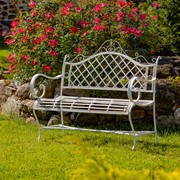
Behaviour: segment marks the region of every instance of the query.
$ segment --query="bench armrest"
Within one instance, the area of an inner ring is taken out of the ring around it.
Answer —
[[[46,89],[46,87],[42,84],[40,84],[41,89],[42,87],[42,92],[41,96],[37,96],[35,90],[34,86],[35,87],[36,80],[40,77],[41,77],[52,80],[57,80],[63,77],[63,75],[59,75],[54,77],[52,77],[42,74],[37,74],[33,76],[30,82],[30,92],[33,98],[35,99],[42,98],[44,96]]]
[[[148,106],[152,104],[152,101],[147,103],[139,103],[138,101],[140,100],[141,96],[141,89],[139,88],[135,88],[134,85],[135,82],[138,81],[149,83],[149,82],[153,83],[152,82],[156,81],[156,78],[153,78],[149,80],[146,80],[139,77],[132,77],[129,82],[128,87],[127,95],[130,101],[135,105],[143,107]],[[138,95],[136,99],[133,99],[132,94],[134,92],[138,93]]]

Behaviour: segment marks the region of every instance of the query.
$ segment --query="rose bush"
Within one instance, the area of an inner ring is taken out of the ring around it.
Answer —
[[[160,44],[158,42],[156,24],[159,18],[158,14],[159,4],[155,2],[151,3],[147,8],[144,4],[141,8],[138,7],[130,1],[125,2],[121,0],[116,1],[112,0],[105,1],[99,0],[94,1],[84,0],[80,0],[75,2],[58,0],[48,1],[38,1],[38,5],[35,1],[30,1],[28,9],[26,14],[20,14],[11,24],[11,31],[6,37],[6,42],[10,47],[11,53],[8,58],[10,64],[9,71],[13,72],[22,80],[28,80],[34,73],[45,73],[53,76],[60,73],[63,59],[67,53],[72,58],[79,54],[91,55],[106,39],[115,39],[120,42],[123,48],[133,50],[146,49],[146,53],[151,53],[155,49],[159,48]]]

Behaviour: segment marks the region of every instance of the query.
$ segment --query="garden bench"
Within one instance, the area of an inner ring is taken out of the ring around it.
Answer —
[[[32,96],[36,99],[33,108],[33,112],[39,127],[39,133],[38,140],[40,137],[41,128],[48,129],[77,130],[107,132],[118,134],[133,135],[133,150],[136,145],[136,137],[148,134],[154,134],[156,142],[158,141],[156,125],[155,100],[156,84],[156,78],[158,61],[160,57],[147,60],[142,56],[137,55],[133,58],[128,56],[117,41],[109,40],[104,42],[102,46],[93,54],[87,57],[79,55],[71,62],[68,55],[65,56],[62,68],[62,74],[55,77],[51,77],[41,74],[37,74],[32,77],[30,84],[30,91]],[[127,115],[131,127],[131,131],[109,130],[101,130],[73,127],[64,125],[63,116],[64,112],[87,113],[119,115]],[[132,109],[136,106],[144,107],[148,106],[152,106],[154,126],[153,131],[136,131],[134,128],[132,118]],[[35,92],[36,80],[41,77],[53,80],[61,79],[60,89],[60,93],[58,97],[50,98],[43,98],[45,91],[45,86],[41,85],[43,90],[42,95],[38,97]],[[117,91],[120,95],[123,91],[127,94],[127,98],[119,98],[82,96],[64,95],[63,92],[66,89],[72,89],[84,91],[89,90],[108,92],[111,91]],[[36,113],[37,110],[53,111],[60,112],[61,116],[61,124],[41,127],[38,119]]]

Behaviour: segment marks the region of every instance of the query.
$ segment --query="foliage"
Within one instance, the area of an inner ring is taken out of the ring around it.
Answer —
[[[64,56],[67,54],[72,58],[81,53],[89,56],[92,53],[101,45],[104,40],[111,39],[115,39],[119,41],[124,49],[139,49],[144,48],[149,53],[161,44],[158,40],[157,36],[159,35],[155,25],[158,20],[158,14],[159,8],[157,8],[158,4],[151,3],[147,8],[137,8],[133,2],[126,2],[119,0],[116,1],[112,0],[105,1],[99,0],[91,1],[85,0],[73,2],[58,0],[49,1],[40,1],[37,5],[34,0],[30,2],[28,11],[26,14],[22,14],[12,22],[11,26],[12,26],[10,34],[5,37],[7,37],[6,42],[11,47],[11,53],[8,58],[10,63],[9,71],[13,71],[22,79],[27,79],[36,73],[45,73],[51,75],[59,74]]]
[[[159,39],[162,44],[163,49],[159,49],[160,51],[164,51],[162,53],[166,55],[170,55],[170,52],[172,55],[172,51],[175,54],[180,54],[180,20],[179,22],[180,16],[180,11],[179,0],[157,0],[156,2],[160,5],[159,12],[160,20],[157,24],[157,29],[160,33]],[[147,0],[147,6],[149,6],[153,1],[154,0]]]
[[[10,118],[0,115],[0,167],[0,175],[1,179],[60,179],[64,180],[69,179],[89,179],[84,175],[89,174],[89,178],[93,176],[98,177],[101,175],[107,179],[110,177],[119,176],[124,178],[134,176],[137,180],[140,174],[142,178],[147,177],[151,178],[156,177],[160,179],[175,179],[180,176],[178,169],[180,165],[179,149],[180,145],[178,132],[172,132],[169,127],[166,132],[159,136],[159,143],[155,143],[153,135],[140,137],[138,139],[138,145],[135,151],[131,150],[132,137],[127,136],[103,133],[83,132],[65,131],[63,132],[54,130],[52,131],[44,131],[43,136],[40,141],[37,141],[37,126],[34,124],[26,123],[20,119]]]

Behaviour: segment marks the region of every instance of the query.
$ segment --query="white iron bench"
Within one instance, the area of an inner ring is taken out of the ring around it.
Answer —
[[[146,60],[143,56],[136,55],[135,58],[131,58],[126,54],[117,41],[107,40],[93,55],[86,57],[79,54],[73,61],[69,61],[69,56],[65,55],[62,70],[62,74],[55,77],[51,77],[41,74],[37,74],[32,77],[30,84],[30,90],[32,97],[36,99],[34,103],[33,110],[35,118],[38,123],[39,133],[38,139],[40,140],[41,128],[48,129],[74,130],[78,130],[102,132],[108,132],[118,134],[132,135],[134,137],[132,149],[134,149],[136,145],[136,137],[148,134],[154,134],[156,142],[158,141],[156,123],[155,103],[156,81],[157,68],[160,57],[151,59],[151,61]],[[127,115],[132,131],[108,130],[101,130],[73,127],[64,125],[63,112],[90,113],[100,114]],[[131,116],[133,107],[136,106],[144,107],[148,106],[152,106],[153,113],[154,127],[153,131],[135,131]],[[41,84],[43,91],[42,95],[38,97],[35,92],[36,80],[41,77],[53,80],[61,79],[60,92],[59,96],[54,98],[43,98],[45,91],[45,86]],[[89,97],[81,96],[83,97],[64,95],[62,91],[66,89],[78,89],[82,91],[88,90],[105,91],[117,91],[121,94],[122,91],[127,93],[127,98],[111,98]],[[60,112],[61,116],[61,124],[41,127],[36,112],[38,110],[53,111]],[[147,93],[147,97],[151,96],[151,98],[145,98]]]

